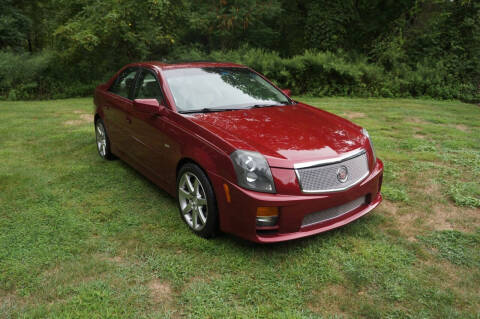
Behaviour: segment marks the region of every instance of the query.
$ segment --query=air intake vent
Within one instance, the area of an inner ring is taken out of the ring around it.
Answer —
[[[356,209],[360,207],[366,203],[366,197],[364,196],[354,200],[341,205],[326,209],[322,211],[312,213],[305,216],[302,222],[302,227],[308,226],[329,220],[343,215]]]
[[[347,189],[362,181],[369,173],[367,153],[362,149],[344,158],[324,161],[319,164],[313,164],[307,167],[303,167],[305,164],[296,165],[296,172],[301,188],[304,193],[319,193],[339,191]]]

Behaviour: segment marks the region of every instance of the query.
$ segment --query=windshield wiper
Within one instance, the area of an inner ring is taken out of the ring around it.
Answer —
[[[272,107],[286,105],[288,105],[288,103],[284,102],[283,103],[271,104],[256,104],[249,107],[250,108],[255,108]]]
[[[283,103],[271,104],[257,104],[243,108],[204,108],[191,110],[179,111],[179,113],[183,114],[202,113],[223,112],[228,111],[239,110],[243,110],[247,109],[256,108],[271,107],[285,105],[289,105],[288,101]]]
[[[241,108],[204,108],[200,109],[190,110],[183,111],[179,111],[179,113],[183,114],[200,113],[222,112],[227,111],[237,110],[241,110]]]

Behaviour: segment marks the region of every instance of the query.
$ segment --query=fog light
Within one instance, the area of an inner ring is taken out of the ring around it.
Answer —
[[[278,207],[259,207],[257,208],[256,221],[256,225],[259,226],[275,226],[278,220]]]

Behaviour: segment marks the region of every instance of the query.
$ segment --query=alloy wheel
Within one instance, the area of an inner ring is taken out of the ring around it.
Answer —
[[[97,121],[96,126],[95,133],[96,131],[96,138],[97,146],[99,154],[103,157],[105,157],[107,153],[107,141],[105,129],[101,121]]]
[[[190,172],[186,172],[181,176],[178,188],[178,195],[180,207],[183,216],[189,227],[196,231],[202,230],[206,226],[208,215],[208,204],[204,188],[199,179],[196,175]]]

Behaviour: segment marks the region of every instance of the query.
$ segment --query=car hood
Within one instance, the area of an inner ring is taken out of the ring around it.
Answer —
[[[279,106],[221,112],[197,114],[191,117],[194,122],[228,142],[238,149],[250,150],[262,153],[272,167],[292,168],[293,164],[333,158],[350,151],[360,148],[366,143],[360,127],[347,120],[322,110],[303,104],[299,103],[294,105]]]

